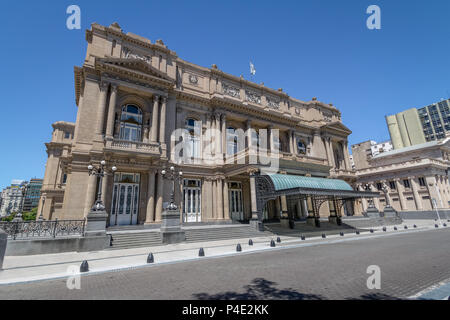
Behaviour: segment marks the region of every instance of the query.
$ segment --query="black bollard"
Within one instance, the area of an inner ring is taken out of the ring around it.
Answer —
[[[306,240],[306,237],[303,235],[301,235],[301,240]]]
[[[359,235],[360,233],[359,229],[358,231],[357,229],[356,234]]]
[[[205,256],[204,250],[205,249],[201,248],[199,250],[199,257],[201,257]]]
[[[445,227],[447,227],[447,224],[445,223],[442,225]]]
[[[438,228],[439,227],[438,224],[435,224],[435,228]]]
[[[370,233],[374,233],[374,230],[372,229],[370,229]]]
[[[417,228],[417,225],[414,224],[413,227],[416,228]]]
[[[253,246],[253,242],[252,239],[249,239],[248,245],[251,246]]]
[[[397,230],[399,229],[396,227],[394,227],[395,232]]]
[[[154,257],[152,253],[149,253],[148,257],[147,258],[147,263],[154,263]]]
[[[276,245],[275,246],[275,241],[272,239],[270,243],[270,247],[275,247]]]
[[[344,236],[344,232],[340,232],[340,236]]]
[[[322,236],[322,238],[326,238],[326,234],[323,233]]]
[[[242,248],[240,244],[237,244],[236,249],[237,252],[241,252],[242,250]]]
[[[89,270],[89,266],[87,261],[85,261],[87,260],[83,261],[80,267],[80,272],[88,272]]]
[[[279,237],[277,237],[277,243],[281,243],[281,238]]]
[[[385,233],[387,231],[386,227],[383,227],[383,229],[382,229]]]
[[[408,229],[407,224],[406,226],[405,224],[404,229]]]

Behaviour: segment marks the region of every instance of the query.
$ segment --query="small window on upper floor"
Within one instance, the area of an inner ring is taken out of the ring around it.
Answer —
[[[426,185],[425,178],[423,177],[419,177],[419,184],[421,187],[425,187]]]
[[[396,185],[394,181],[390,181],[389,184],[391,190],[396,190]]]
[[[406,180],[403,180],[404,187],[406,188],[410,188],[410,183],[408,179],[404,179]]]
[[[66,139],[70,139],[70,135],[71,137],[70,132],[65,131],[64,134],[64,138]]]
[[[376,186],[377,186],[377,190],[382,190],[382,183],[377,183]]]
[[[67,178],[67,174],[63,174],[62,184],[66,184]]]

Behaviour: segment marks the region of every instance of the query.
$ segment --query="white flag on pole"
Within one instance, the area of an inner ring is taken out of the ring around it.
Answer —
[[[250,61],[250,73],[251,75],[255,75],[256,71],[256,70],[253,63]]]

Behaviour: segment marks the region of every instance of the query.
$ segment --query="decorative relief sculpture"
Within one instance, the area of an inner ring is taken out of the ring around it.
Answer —
[[[270,108],[279,109],[280,107],[280,102],[268,97],[267,98],[267,104]]]
[[[240,98],[240,89],[236,87],[223,83],[222,84],[222,89],[223,93],[232,97],[239,98]]]
[[[190,74],[188,78],[190,83],[194,85],[197,85],[198,83],[198,77],[195,75]]]
[[[324,121],[327,122],[331,122],[332,120],[332,114],[328,113],[323,112],[325,113],[323,113],[324,119]]]
[[[131,51],[129,48],[125,47],[124,46],[123,51],[125,56],[123,56],[127,59],[138,59],[143,61],[149,64],[151,64],[151,57],[149,56],[140,55]]]
[[[261,96],[253,92],[246,90],[245,92],[246,96],[246,100],[253,103],[260,104],[261,104]]]

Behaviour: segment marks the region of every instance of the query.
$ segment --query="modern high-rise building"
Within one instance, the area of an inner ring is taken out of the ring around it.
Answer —
[[[418,109],[416,108],[412,108],[393,115],[386,116],[386,120],[394,149],[399,149],[401,148],[424,143],[430,141],[444,139],[449,131],[450,133],[450,98]]]
[[[27,185],[27,187],[24,202],[24,206],[23,211],[28,212],[26,211],[31,211],[33,208],[38,207],[40,196],[40,191],[42,187],[43,181],[43,179],[32,178],[34,179],[30,179],[30,181]]]

